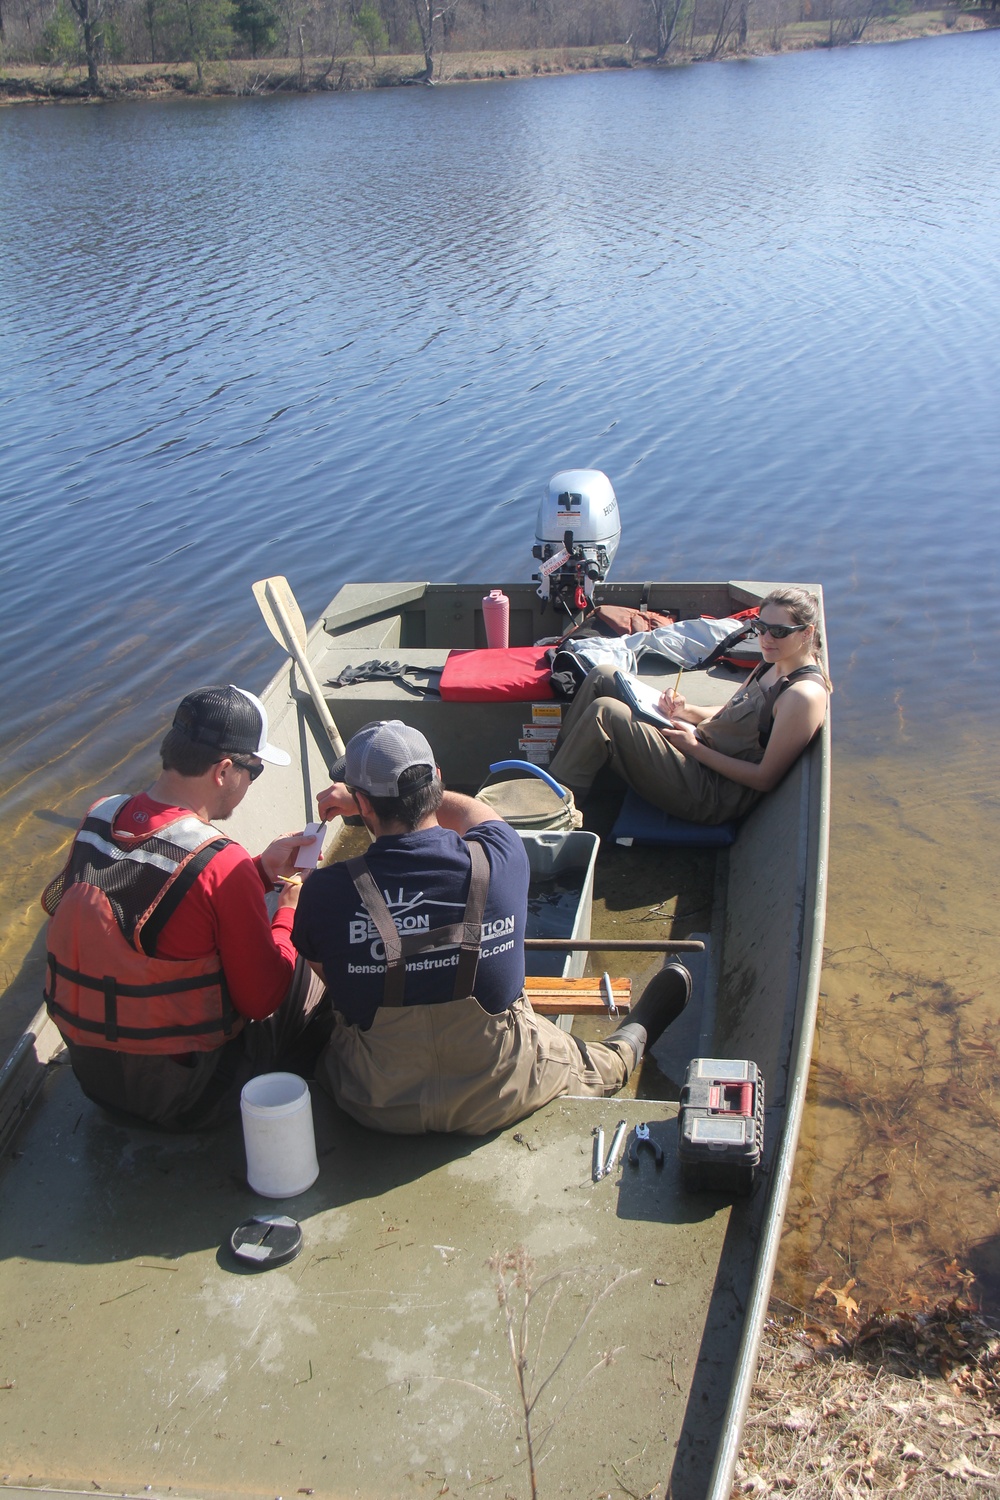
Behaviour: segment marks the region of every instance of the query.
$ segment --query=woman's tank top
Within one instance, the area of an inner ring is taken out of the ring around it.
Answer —
[[[714,717],[697,727],[695,736],[709,747],[734,758],[759,763],[762,759],[772,728],[774,707],[782,692],[794,682],[806,676],[817,676],[826,685],[825,675],[817,665],[807,665],[793,671],[766,689],[761,687],[760,680],[769,668],[769,664],[761,663],[743,685]]]

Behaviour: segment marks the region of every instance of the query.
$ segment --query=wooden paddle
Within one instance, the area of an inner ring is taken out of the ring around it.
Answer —
[[[308,661],[305,623],[300,609],[286,578],[280,575],[254,582],[252,588],[263,618],[272,636],[285,647],[299,668],[335,757],[340,758],[345,752],[344,743],[329,710],[321,688]]]

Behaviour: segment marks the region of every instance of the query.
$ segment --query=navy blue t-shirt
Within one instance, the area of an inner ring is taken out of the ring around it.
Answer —
[[[350,1022],[368,1028],[385,993],[385,948],[343,863],[316,870],[303,884],[293,926],[293,942],[305,959],[322,965],[333,1006]],[[380,836],[365,853],[367,864],[401,935],[416,934],[461,921],[468,894],[472,864],[462,836],[438,826],[409,834]],[[530,869],[523,841],[504,821],[492,820],[470,828],[467,838],[480,842],[488,857],[490,875],[475,995],[485,1010],[496,1015],[510,1006],[522,990],[525,974],[523,945]],[[406,960],[405,1004],[439,1003],[453,999],[458,946],[437,948]]]

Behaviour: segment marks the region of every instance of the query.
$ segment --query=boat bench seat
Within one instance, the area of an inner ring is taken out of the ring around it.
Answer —
[[[314,654],[313,665],[334,719],[345,741],[365,724],[376,718],[398,717],[423,732],[435,750],[446,782],[457,788],[468,787],[469,765],[476,764],[477,786],[486,778],[489,762],[522,757],[518,742],[531,715],[529,702],[446,702],[420,692],[422,682],[435,685],[449,653],[447,647],[399,647],[352,640],[348,646],[333,640]],[[710,705],[725,702],[742,675],[718,667],[710,671],[686,674],[683,687],[694,701]],[[336,689],[328,685],[347,667],[357,667],[372,659],[395,662],[420,669],[402,681],[368,681]],[[652,685],[669,686],[676,680],[676,671],[663,662],[649,663],[641,676]],[[297,695],[305,708],[309,697],[300,685]],[[489,724],[488,734],[484,735],[484,722]]]
[[[607,1016],[609,1013],[600,976],[590,976],[567,979],[528,975],[525,980],[525,988],[533,1009],[538,1014],[551,1016],[564,1015],[584,1015]],[[632,982],[630,977],[610,979],[616,1010],[625,1011],[630,1010]]]

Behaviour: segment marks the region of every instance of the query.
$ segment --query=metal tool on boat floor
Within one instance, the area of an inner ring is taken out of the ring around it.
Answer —
[[[593,1129],[593,1145],[592,1178],[594,1182],[599,1181],[603,1174],[604,1166],[604,1134],[603,1127],[598,1126]]]
[[[609,974],[606,970],[602,975],[601,985],[602,989],[602,993],[606,1003],[610,1017],[617,1017],[618,1011],[615,1003],[612,982]]]
[[[603,1177],[609,1175],[614,1171],[623,1143],[627,1128],[627,1123],[625,1119],[621,1119],[618,1123],[610,1145],[607,1157],[604,1164],[602,1173]]]
[[[662,1168],[664,1161],[663,1151],[659,1144],[651,1137],[648,1123],[642,1122],[636,1126],[634,1137],[629,1150],[629,1163],[634,1167],[639,1166],[638,1154],[641,1147],[645,1146],[653,1153],[657,1169]]]

